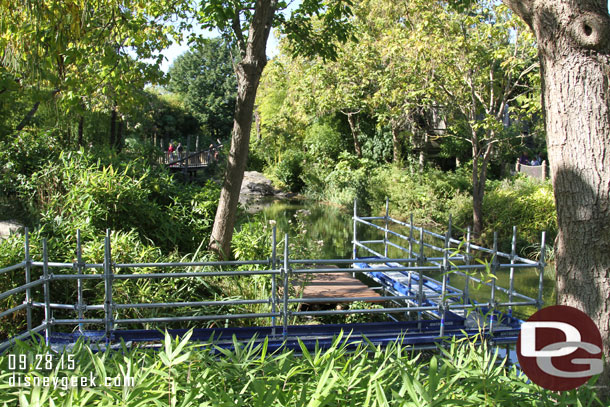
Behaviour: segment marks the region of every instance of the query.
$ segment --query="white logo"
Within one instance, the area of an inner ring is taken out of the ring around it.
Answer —
[[[535,357],[538,367],[547,374],[557,377],[568,378],[577,378],[588,377],[599,374],[603,371],[603,363],[601,359],[597,358],[575,358],[570,362],[575,365],[588,365],[590,369],[582,371],[566,371],[558,369],[552,364],[552,358],[565,356],[574,353],[579,347],[591,354],[598,354],[602,351],[597,345],[585,342],[581,342],[581,335],[577,328],[565,322],[545,321],[534,321],[532,322],[524,322],[521,327],[521,344],[520,351],[522,356],[527,357]],[[538,328],[550,328],[557,329],[563,332],[566,338],[564,342],[559,342],[550,344],[539,350],[536,350],[536,332]]]

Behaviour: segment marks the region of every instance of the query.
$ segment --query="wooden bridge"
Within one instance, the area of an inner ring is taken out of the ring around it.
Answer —
[[[182,153],[176,152],[165,152],[163,156],[159,158],[159,163],[165,166],[174,172],[182,171],[186,178],[194,178],[198,170],[202,170],[208,167],[219,159],[219,154],[221,146],[218,147],[197,152],[189,152],[187,151]]]

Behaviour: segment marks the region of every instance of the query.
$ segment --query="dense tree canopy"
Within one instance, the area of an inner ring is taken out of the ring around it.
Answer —
[[[229,45],[220,38],[206,39],[197,44],[193,49],[178,57],[169,69],[170,80],[167,89],[181,95],[187,108],[195,115],[213,138],[228,138],[232,128],[237,86],[233,65],[233,54]]]
[[[141,94],[138,89],[142,89],[145,83],[158,81],[161,77],[159,66],[162,56],[157,56],[156,64],[143,63],[140,59],[151,58],[158,51],[169,45],[174,31],[163,23],[176,12],[176,7],[168,2],[150,3],[135,1],[100,0],[91,2],[69,1],[26,1],[22,2],[2,1],[0,20],[0,70],[2,78],[2,98],[16,99],[15,95],[24,100],[24,107],[30,105],[21,114],[21,119],[15,123],[13,129],[20,130],[34,117],[41,103],[52,103],[58,108],[63,121],[72,114],[79,115],[86,111],[99,110],[121,115],[129,111]],[[128,54],[129,48],[137,56],[136,60]]]
[[[472,2],[460,5],[459,10],[437,2],[417,1],[402,3],[380,0],[368,0],[359,3],[355,9],[353,22],[358,41],[338,46],[336,61],[326,61],[321,58],[296,58],[282,57],[278,62],[282,72],[291,78],[285,81],[266,81],[261,101],[261,123],[269,144],[274,137],[280,139],[299,131],[294,123],[315,123],[320,116],[342,114],[348,122],[355,154],[360,157],[384,160],[383,147],[391,138],[392,161],[398,164],[414,150],[423,153],[429,144],[450,145],[445,151],[459,152],[455,145],[461,146],[460,161],[472,160],[474,209],[473,218],[475,233],[480,235],[483,225],[482,205],[488,166],[493,157],[499,157],[511,139],[520,135],[519,120],[509,121],[507,116],[527,122],[535,121],[540,105],[530,101],[538,96],[538,67],[535,44],[532,35],[504,6],[491,2]],[[294,112],[286,122],[285,129],[267,126],[289,111]],[[292,107],[268,108],[271,103]],[[376,145],[377,153],[370,154],[371,149],[365,146]],[[303,119],[302,111],[307,112],[308,118]],[[272,89],[278,85],[281,93]]]

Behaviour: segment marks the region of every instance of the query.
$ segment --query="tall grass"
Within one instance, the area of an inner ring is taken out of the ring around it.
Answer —
[[[383,348],[367,343],[354,344],[350,337],[338,336],[328,350],[317,349],[310,351],[302,344],[298,352],[286,351],[268,352],[268,342],[240,344],[235,342],[233,349],[222,349],[213,345],[188,342],[190,332],[181,340],[166,335],[161,348],[156,351],[123,346],[118,349],[95,353],[81,341],[63,355],[74,355],[75,365],[72,370],[60,367],[61,354],[57,354],[51,370],[35,370],[31,365],[24,371],[8,370],[8,354],[0,356],[0,405],[43,406],[105,406],[110,405],[133,406],[403,406],[543,406],[568,405],[601,406],[590,386],[559,394],[546,391],[531,383],[514,367],[509,367],[487,343],[477,346],[473,340],[453,340],[433,353],[415,354],[398,341]],[[33,387],[10,386],[9,379],[13,373],[20,378],[39,376],[58,380],[59,386]],[[96,386],[89,388],[62,388],[62,377],[92,377],[96,378]],[[43,345],[28,342],[17,344],[10,354],[42,354],[51,351]],[[101,386],[105,378],[133,377],[133,385]]]

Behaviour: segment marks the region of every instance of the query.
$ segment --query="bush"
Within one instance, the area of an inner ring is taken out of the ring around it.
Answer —
[[[305,138],[303,143],[309,155],[317,162],[324,162],[328,163],[337,159],[340,153],[348,148],[335,120],[324,118],[308,127],[305,134]]]
[[[493,232],[498,231],[501,250],[510,251],[510,244],[512,237],[512,227],[517,226],[518,242],[518,247],[539,244],[542,230],[547,232],[546,245],[552,245],[557,233],[557,218],[551,181],[541,182],[525,176],[519,176],[515,178],[489,183],[489,187],[485,194],[483,205],[484,232],[481,237],[482,242],[489,246],[493,243]],[[472,199],[457,199],[452,202],[452,212],[457,224],[466,225],[472,224]]]
[[[450,213],[453,217],[454,235],[465,233],[467,226],[472,225],[472,210],[471,179],[469,170],[461,168],[452,173],[431,169],[423,173],[412,173],[394,166],[387,166],[380,169],[372,182],[371,197],[376,212],[383,211],[386,195],[390,200],[392,212],[405,219],[413,213],[415,222],[445,227]],[[483,204],[484,230],[480,240],[483,244],[489,247],[493,244],[493,232],[498,231],[501,251],[510,251],[513,226],[517,226],[518,236],[518,247],[532,246],[540,242],[540,231],[547,231],[547,244],[552,244],[557,232],[556,214],[552,187],[550,181],[542,182],[523,176],[510,179],[488,182]]]
[[[283,350],[271,351],[267,342],[234,343],[233,347],[225,349],[201,342],[189,342],[191,331],[182,338],[173,338],[167,333],[159,349],[122,346],[103,352],[94,352],[81,341],[66,351],[66,359],[78,360],[75,372],[56,363],[57,368],[43,373],[51,383],[59,381],[60,386],[50,386],[41,391],[39,387],[6,386],[0,394],[0,405],[85,405],[94,407],[120,404],[126,406],[148,405],[163,406],[187,405],[218,406],[412,406],[507,406],[514,407],[588,406],[597,407],[603,405],[596,395],[592,382],[572,391],[559,393],[545,390],[534,384],[515,366],[509,366],[486,341],[479,345],[473,340],[453,341],[435,350],[434,355],[416,354],[398,341],[383,347],[339,335],[327,349],[308,350],[302,343],[298,352]],[[89,375],[102,379],[128,376],[133,379],[133,386],[108,386],[97,392],[85,387],[62,388],[61,381]],[[45,354],[50,350],[43,344],[29,342],[17,344],[12,354]],[[13,373],[23,383],[28,372],[20,371],[12,372],[5,369],[0,378],[6,384]],[[7,367],[9,354],[0,356],[0,366]]]
[[[201,241],[209,237],[218,198],[218,187],[210,182],[203,188],[188,184],[178,184],[165,169],[149,165],[145,158],[105,165],[91,155],[82,151],[74,153],[61,154],[58,162],[47,166],[32,175],[30,180],[21,186],[21,195],[40,215],[40,222],[47,236],[61,238],[75,234],[76,230],[80,228],[85,238],[108,229],[127,231],[136,230],[143,239],[149,239],[166,251],[178,249],[184,252],[194,251]]]
[[[431,169],[423,173],[413,172],[393,166],[384,166],[376,175],[372,183],[373,187],[372,195],[376,210],[381,211],[385,202],[385,197],[389,198],[392,212],[399,213],[399,217],[408,218],[412,213],[416,222],[428,224],[446,224],[452,205],[452,199],[469,196],[470,178],[468,173],[462,170],[454,172],[446,172],[439,170]]]
[[[14,195],[17,191],[19,185],[27,181],[28,177],[40,168],[55,160],[59,156],[61,149],[57,141],[58,137],[52,130],[41,131],[29,130],[24,130],[12,136],[7,136],[0,153],[0,193],[5,196]]]
[[[281,182],[289,188],[293,192],[299,192],[304,185],[301,175],[303,171],[303,165],[307,156],[299,151],[289,150],[284,153],[281,160],[275,169],[275,175],[278,179]]]
[[[370,194],[371,186],[371,182],[374,177],[376,167],[373,161],[364,158],[360,159],[350,153],[342,152],[334,168],[326,177],[326,195],[329,200],[342,205],[351,206],[356,198],[359,206],[363,212],[370,211],[371,198]]]

